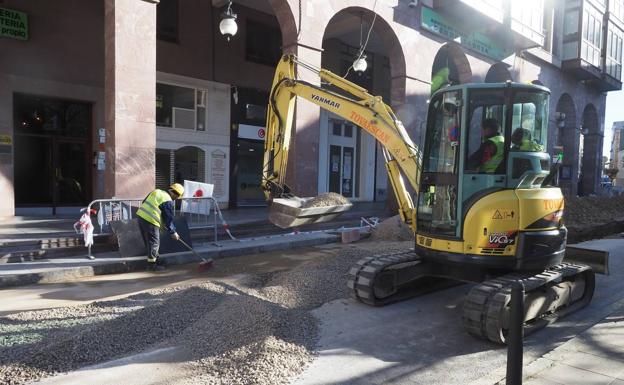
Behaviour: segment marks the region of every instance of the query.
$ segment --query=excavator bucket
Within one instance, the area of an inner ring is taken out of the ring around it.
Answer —
[[[295,227],[307,224],[318,223],[332,220],[352,207],[351,203],[339,205],[335,205],[316,207],[305,207],[307,202],[315,198],[303,198],[296,197],[292,198],[274,198],[270,206],[269,215],[269,221],[281,228],[286,228]]]

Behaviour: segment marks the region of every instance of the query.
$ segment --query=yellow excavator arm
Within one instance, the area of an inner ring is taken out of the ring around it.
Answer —
[[[389,178],[397,199],[401,218],[416,232],[416,210],[411,196],[405,185],[403,175],[417,193],[421,170],[421,157],[420,152],[390,107],[384,103],[381,97],[371,95],[363,88],[327,70],[314,68],[297,60],[294,55],[284,55],[277,66],[270,95],[267,117],[262,187],[268,200],[292,197],[290,189],[285,182],[296,96],[305,99],[355,124],[373,136],[382,146]],[[305,68],[318,74],[322,87],[299,79],[296,70]],[[329,89],[324,86],[332,86],[340,92]]]

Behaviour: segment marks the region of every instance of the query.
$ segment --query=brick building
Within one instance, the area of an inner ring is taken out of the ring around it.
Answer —
[[[420,143],[433,79],[446,83],[514,81],[539,81],[551,89],[548,151],[553,153],[555,146],[565,149],[559,181],[566,194],[591,193],[597,188],[600,176],[606,92],[621,89],[621,76],[624,0],[539,0],[530,2],[479,0],[234,0],[230,7],[237,16],[238,33],[228,41],[219,33],[219,24],[228,1],[208,0],[0,0],[0,188],[5,195],[0,205],[0,217],[18,214],[63,212],[103,197],[141,197],[154,187],[186,179],[215,183],[215,195],[226,207],[264,204],[259,187],[264,118],[274,66],[282,52],[294,52],[302,61],[343,74],[390,102],[416,142]],[[356,201],[385,200],[389,192],[381,152],[372,138],[358,128],[302,100],[298,103],[289,179],[298,195],[307,196],[327,191],[336,191]],[[363,49],[369,66],[361,75],[349,69],[359,50]]]

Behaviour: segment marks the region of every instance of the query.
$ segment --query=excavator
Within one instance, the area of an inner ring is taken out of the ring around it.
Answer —
[[[351,205],[340,205],[306,208],[307,198],[297,197],[286,183],[289,148],[296,98],[302,98],[356,125],[374,137],[381,145],[389,180],[395,195],[401,220],[410,227],[415,236],[414,249],[363,258],[350,269],[347,283],[356,299],[368,305],[381,306],[423,294],[456,282],[473,284],[463,303],[463,327],[472,335],[498,343],[505,343],[509,325],[511,284],[520,279],[525,287],[524,331],[525,335],[585,306],[592,300],[596,273],[608,274],[608,253],[567,245],[567,230],[563,222],[564,198],[556,183],[557,165],[545,151],[548,122],[549,90],[541,85],[514,82],[452,85],[444,87],[432,94],[429,100],[424,144],[421,152],[391,108],[378,96],[330,71],[301,62],[295,55],[284,55],[277,66],[268,104],[262,186],[270,207],[269,220],[284,228],[329,220],[349,209]],[[319,77],[318,84],[301,79],[297,71],[308,70]],[[495,153],[482,143],[495,135]]]

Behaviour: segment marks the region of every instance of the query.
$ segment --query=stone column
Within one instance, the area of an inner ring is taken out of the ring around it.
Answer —
[[[121,0],[105,0],[105,125],[107,136],[106,144],[105,197],[136,198],[143,197],[155,187],[155,148],[156,138],[155,115],[156,55],[156,5],[159,1]]]
[[[320,117],[320,108],[311,102],[298,98],[296,107],[295,124],[289,157],[289,165],[287,173],[287,182],[295,194],[302,197],[318,195],[319,161]],[[299,60],[317,67],[321,68],[321,49],[301,44],[294,46],[286,47],[284,52],[296,52]],[[306,70],[300,70],[299,74],[300,78],[314,84],[319,84],[319,77]]]

